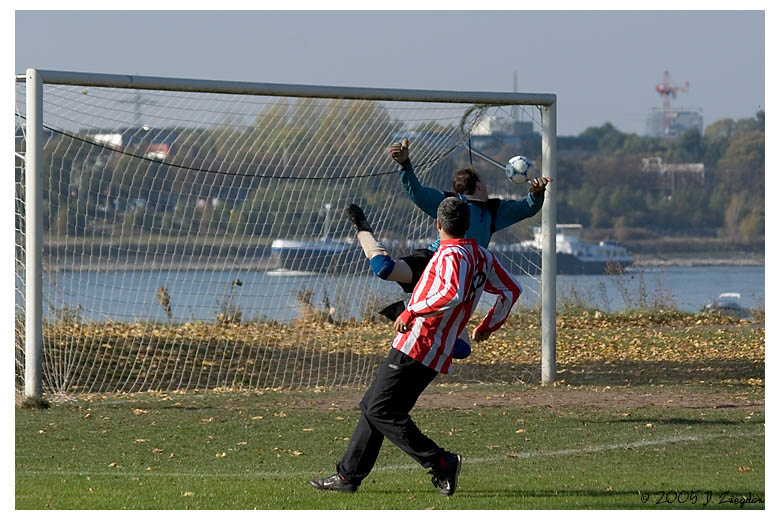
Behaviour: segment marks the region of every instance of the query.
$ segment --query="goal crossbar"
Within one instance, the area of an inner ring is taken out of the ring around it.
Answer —
[[[523,104],[549,106],[556,103],[556,94],[542,93],[430,90],[311,85],[209,80],[178,78],[59,71],[36,69],[39,77],[43,83],[82,86],[94,86],[148,90],[160,90],[252,95],[322,98],[357,99],[392,101],[407,101],[457,103],[476,103],[501,105],[510,104]],[[25,81],[27,76],[17,76],[17,81]]]

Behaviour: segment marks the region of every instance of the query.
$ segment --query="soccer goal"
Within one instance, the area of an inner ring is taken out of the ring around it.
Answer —
[[[16,389],[27,397],[57,396],[71,393],[325,387],[366,384],[392,342],[391,326],[375,311],[405,295],[397,285],[374,278],[342,210],[352,202],[362,206],[383,243],[399,257],[436,239],[435,221],[416,208],[402,190],[388,145],[408,137],[412,161],[421,184],[450,191],[454,169],[474,164],[494,196],[523,199],[527,188],[507,181],[499,165],[513,155],[524,154],[536,163],[532,176],[555,177],[556,96],[549,94],[468,92],[291,85],[96,74],[29,69],[16,80]],[[539,378],[543,383],[555,380],[555,185],[550,184],[541,214],[495,234],[491,246],[524,286],[523,299],[513,312],[540,312]],[[478,355],[455,365],[452,377],[477,378]],[[543,251],[527,246],[534,226],[542,228]]]

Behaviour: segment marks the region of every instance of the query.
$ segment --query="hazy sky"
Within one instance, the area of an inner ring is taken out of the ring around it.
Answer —
[[[672,105],[703,109],[705,126],[721,118],[749,118],[765,106],[765,19],[763,11],[275,11],[17,11],[15,15],[15,73],[29,67],[63,70],[284,83],[455,90],[512,91],[514,71],[518,74],[518,91],[555,93],[558,97],[558,134],[576,135],[588,127],[610,122],[622,131],[644,134],[647,113],[662,102],[654,87],[669,69],[673,86],[690,82],[689,92],[678,96]]]

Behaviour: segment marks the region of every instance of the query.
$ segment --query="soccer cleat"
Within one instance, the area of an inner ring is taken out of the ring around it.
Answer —
[[[321,479],[314,479],[310,480],[311,485],[317,489],[344,492],[355,492],[358,490],[358,486],[350,483],[337,473],[327,478]]]
[[[379,314],[394,322],[406,308],[406,305],[404,301],[397,301],[378,311]]]
[[[366,231],[373,232],[362,209],[358,206],[354,204],[350,204],[345,210],[345,216],[351,221],[357,232]]]
[[[458,481],[458,477],[461,467],[462,459],[461,455],[454,453],[449,453],[441,458],[441,468],[433,469],[428,473],[432,474],[432,482],[435,487],[439,488],[441,495],[449,496],[454,494],[456,490]]]

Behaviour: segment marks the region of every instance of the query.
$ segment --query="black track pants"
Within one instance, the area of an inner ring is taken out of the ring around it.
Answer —
[[[396,349],[392,349],[380,367],[376,376],[360,403],[362,413],[350,441],[346,452],[336,468],[339,474],[354,484],[359,485],[372,469],[375,463],[384,438],[386,437],[424,467],[429,467],[444,454],[444,450],[419,430],[409,415],[419,396],[434,379],[438,373]]]

